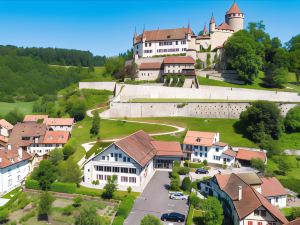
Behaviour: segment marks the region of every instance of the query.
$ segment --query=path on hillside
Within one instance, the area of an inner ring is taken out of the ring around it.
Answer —
[[[169,135],[180,133],[184,131],[187,128],[174,125],[166,124],[163,123],[147,122],[138,121],[121,119],[107,119],[107,118],[104,120],[118,121],[122,121],[130,123],[148,124],[155,125],[161,125],[171,127],[177,130],[174,131],[166,132],[152,133],[148,135],[152,136]],[[91,142],[84,143],[81,145],[85,150],[87,153],[93,146],[96,142],[97,141],[93,141]],[[92,109],[86,111],[87,116],[91,117],[95,116],[93,114],[93,111],[106,108],[108,107],[100,107]],[[120,138],[116,138],[112,139],[101,139],[101,142],[114,142],[120,140]],[[84,163],[85,159],[85,155],[78,163],[80,166]]]

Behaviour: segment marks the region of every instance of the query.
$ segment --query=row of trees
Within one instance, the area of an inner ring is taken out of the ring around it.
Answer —
[[[295,72],[297,81],[299,82],[300,70],[300,34],[292,38],[289,42],[284,45],[283,46],[279,38],[271,38],[269,34],[265,32],[265,26],[261,20],[259,23],[249,23],[247,30],[236,32],[233,36],[229,38],[225,45],[225,57],[229,69],[235,69],[240,75],[242,79],[248,83],[252,83],[258,75],[260,70],[264,71],[265,75],[264,80],[264,85],[270,87],[282,87],[287,81],[288,72]]]

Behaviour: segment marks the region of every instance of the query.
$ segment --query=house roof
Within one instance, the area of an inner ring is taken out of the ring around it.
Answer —
[[[22,158],[19,157],[19,155],[18,150],[14,150],[0,149],[0,168],[4,168],[20,162],[25,160],[29,160],[31,158],[30,154],[23,150],[22,151]]]
[[[300,218],[297,219],[284,224],[285,225],[300,225]]]
[[[156,151],[156,155],[159,156],[183,156],[183,154],[180,143],[179,142],[175,142],[157,141],[151,141],[151,143],[154,147]]]
[[[216,29],[223,30],[233,30],[230,26],[230,25],[225,22],[223,22],[223,23],[219,25]]]
[[[226,15],[234,13],[242,13],[242,12],[238,6],[236,2],[234,2],[230,9],[226,12]]]
[[[225,150],[222,154],[224,154],[232,157],[236,157],[236,154],[238,154],[234,151],[230,149]]]
[[[42,142],[42,143],[47,144],[65,144],[69,140],[70,134],[68,131],[46,131],[44,138]]]
[[[250,185],[258,185],[262,184],[262,181],[261,180],[256,173],[250,172],[248,173],[239,173],[236,175],[240,178],[245,182]]]
[[[49,115],[25,115],[24,120],[23,118],[23,122],[37,122],[39,120],[43,119],[43,120],[49,117],[47,116]]]
[[[267,157],[265,152],[263,151],[255,151],[251,150],[239,149],[236,156],[237,159],[242,160],[250,161],[251,159],[258,158],[265,162],[266,161],[266,157]]]
[[[288,193],[282,185],[278,180],[276,177],[272,177],[268,178],[261,178],[262,182],[261,188],[262,194],[263,196],[268,197],[273,196],[277,196],[288,195]]]
[[[155,150],[152,144],[151,143],[153,140],[148,134],[141,130],[115,142],[114,144],[124,151],[127,154],[143,167],[155,156]]]
[[[219,185],[220,189],[224,191],[231,199],[233,203],[238,215],[240,219],[244,218],[261,206],[268,210],[272,216],[276,218],[283,223],[287,223],[287,220],[278,208],[274,206],[264,197],[242,179],[236,174],[233,173],[229,175],[215,175],[217,182],[222,181]],[[243,188],[242,189],[242,197],[240,201],[238,197],[239,193],[239,187]]]
[[[141,63],[139,67],[140,70],[145,70],[150,69],[154,70],[152,69],[160,70],[162,65],[161,63],[155,62],[153,63]]]
[[[145,38],[146,41],[151,41],[170,40],[178,40],[185,39],[187,34],[192,33],[191,29],[189,28],[177,28],[175,29],[171,29],[153,30],[145,31],[141,34],[135,37],[135,43],[139,43],[140,42]]]
[[[74,122],[74,118],[46,118],[44,121],[44,123],[48,126],[72,126]]]
[[[13,125],[9,123],[9,122],[4,119],[0,119],[0,126],[8,130],[9,130],[13,129]]]
[[[184,144],[196,145],[203,146],[212,146],[214,142],[215,137],[217,134],[218,133],[211,132],[193,131],[188,131],[184,139]]]
[[[0,142],[7,143],[8,141],[8,137],[7,137],[0,135]]]
[[[168,57],[165,57],[163,61],[164,64],[195,64],[195,60],[192,57],[188,56],[187,57],[185,56],[179,57],[181,56],[172,56]]]
[[[202,39],[210,39],[211,38],[210,35],[201,35],[196,37],[197,40]]]
[[[217,146],[224,147],[228,145],[227,143],[223,142],[215,142],[214,145]]]

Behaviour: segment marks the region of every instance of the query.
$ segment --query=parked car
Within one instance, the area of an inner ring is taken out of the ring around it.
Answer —
[[[195,173],[198,174],[206,174],[210,173],[206,170],[202,168],[197,168],[199,169],[196,169]]]
[[[179,213],[173,212],[171,213],[166,213],[161,216],[161,220],[165,221],[184,222],[185,220],[185,215]]]
[[[189,197],[181,193],[172,193],[174,194],[170,194],[170,199],[177,200],[187,200],[188,198]]]

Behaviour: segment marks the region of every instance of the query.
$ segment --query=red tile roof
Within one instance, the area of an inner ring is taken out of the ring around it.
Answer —
[[[160,70],[162,65],[161,63],[141,63],[139,67],[140,70],[145,70],[150,69],[154,70],[152,69]]]
[[[175,56],[171,56],[169,57],[165,57],[163,61],[164,64],[195,64],[195,60],[191,57],[190,56],[186,57]]]
[[[42,143],[47,144],[66,144],[70,137],[70,133],[66,131],[46,131],[44,138],[42,142]]]
[[[233,157],[237,157],[236,156],[237,153],[234,151],[230,149],[228,149],[224,151],[223,154]]]
[[[237,2],[234,2],[230,9],[226,12],[226,15],[236,13],[236,14],[241,13],[242,13],[242,12],[236,3]]]
[[[44,123],[48,126],[72,126],[74,122],[74,118],[48,118],[44,120]]]
[[[206,146],[208,147],[213,145],[215,137],[216,137],[217,133],[211,132],[192,131],[191,131],[188,131],[184,139],[184,144],[187,144],[201,146]]]
[[[21,159],[18,153],[18,150],[14,150],[0,149],[0,168],[4,168],[20,162],[25,160],[29,160],[31,158],[30,154],[23,150],[22,151],[22,157]]]
[[[265,152],[263,151],[255,151],[251,150],[239,149],[236,156],[237,159],[242,160],[251,161],[251,159],[258,158],[265,162],[266,161],[266,157],[267,157]]]
[[[183,156],[183,154],[180,143],[179,142],[175,142],[157,141],[151,141],[151,143],[154,147],[156,151],[156,155],[159,156],[179,156],[179,157]]]
[[[49,115],[25,115],[24,120],[23,118],[23,122],[37,122],[39,120],[43,119],[43,120],[49,117],[47,116]]]
[[[145,41],[154,41],[173,40],[181,40],[186,38],[187,34],[192,33],[191,29],[189,28],[177,28],[175,29],[169,29],[155,30],[145,31],[141,34],[136,37],[135,39],[135,43],[138,43],[142,41],[143,37],[147,40]]]
[[[9,130],[13,129],[13,125],[9,123],[9,122],[4,119],[0,119],[0,126],[8,130]]]
[[[261,190],[263,196],[268,197],[275,196],[288,195],[288,193],[282,185],[277,179],[276,177],[273,177],[269,178],[261,178],[262,181]]]
[[[223,147],[228,146],[228,144],[223,142],[216,142],[212,145]]]
[[[230,25],[225,22],[223,22],[223,23],[219,25],[216,29],[223,30],[229,30],[233,31],[233,30],[230,26]]]
[[[0,135],[0,142],[7,143],[8,141],[8,137],[7,137]]]
[[[300,225],[300,218],[297,219],[284,224],[285,225]]]

